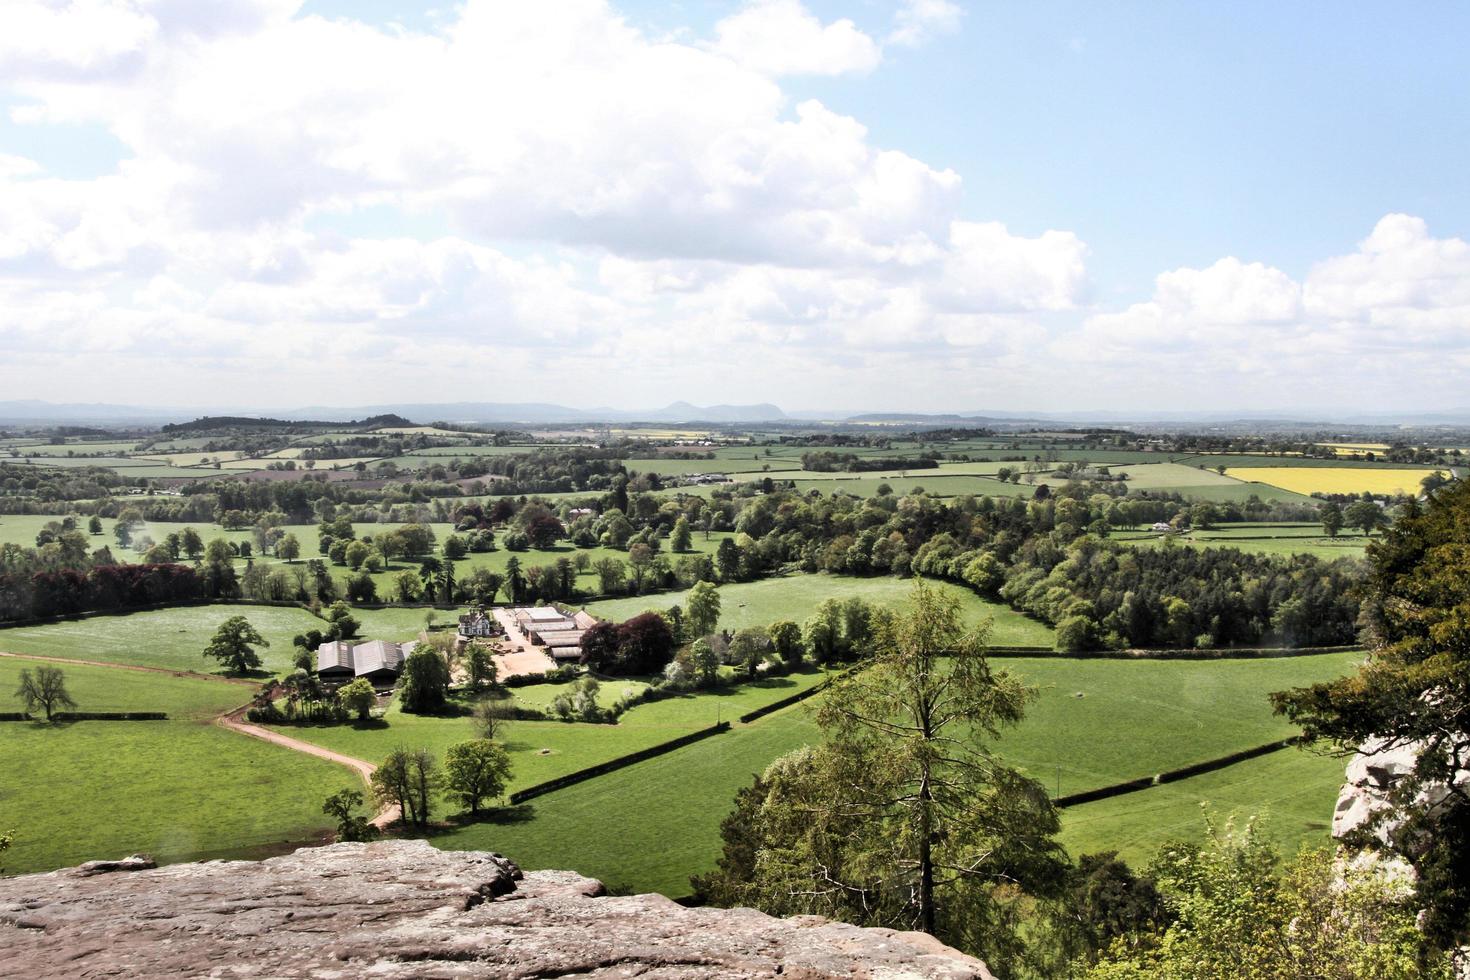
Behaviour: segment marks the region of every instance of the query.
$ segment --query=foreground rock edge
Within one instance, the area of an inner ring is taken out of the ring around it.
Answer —
[[[781,920],[750,909],[685,908],[658,894],[608,898],[599,882],[570,872],[544,871],[523,874],[511,861],[493,853],[441,851],[420,840],[311,847],[265,861],[209,862],[150,868],[147,861],[123,861],[0,880],[0,944],[8,972],[34,977],[115,975],[254,977],[576,977],[717,978],[754,977],[994,980],[984,964],[921,933],[861,928],[809,916]]]

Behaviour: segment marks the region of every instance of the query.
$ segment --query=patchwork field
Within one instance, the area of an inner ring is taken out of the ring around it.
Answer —
[[[624,712],[617,725],[600,725],[546,721],[512,721],[506,742],[514,767],[511,791],[594,765],[736,717],[744,713],[823,682],[825,674],[815,671],[643,704]],[[290,735],[374,763],[399,746],[428,748],[441,759],[448,746],[475,736],[468,716],[424,716],[402,713],[394,702],[380,725],[281,726]],[[607,681],[598,698],[603,705],[611,705],[624,691],[644,685]],[[555,689],[548,689],[547,701]]]
[[[1055,791],[1071,793],[1196,762],[1293,734],[1292,728],[1270,715],[1267,692],[1334,676],[1351,667],[1354,655],[1340,654],[1264,661],[1092,661],[1028,658],[998,662],[1043,689],[1020,728],[1006,731],[997,746],[1001,754]],[[570,866],[621,888],[687,895],[689,874],[711,869],[720,852],[719,827],[737,791],[775,758],[818,737],[806,707],[796,706],[674,752],[531,801],[516,810],[435,838],[440,848],[498,848],[530,868]],[[1227,813],[1244,803],[1273,815],[1271,826],[1288,848],[1303,839],[1317,839],[1330,814],[1342,766],[1309,768],[1313,778],[1304,782],[1290,766],[1299,754],[1287,752],[1251,763],[1231,777],[1235,769],[1064,812],[1064,840],[1077,854],[1119,846],[1130,860],[1146,861],[1158,841],[1172,836],[1198,840],[1202,831],[1195,799],[1210,800]],[[1288,767],[1280,784],[1264,766]],[[1155,830],[1145,814],[1163,813]]]
[[[1367,492],[1378,494],[1420,493],[1420,481],[1434,471],[1448,477],[1448,471],[1417,468],[1369,468],[1350,466],[1293,467],[1285,466],[1231,467],[1227,474],[1243,481],[1255,481],[1301,494],[1324,493],[1351,494]]]
[[[722,604],[720,627],[729,631],[752,626],[766,626],[785,618],[803,624],[825,598],[859,597],[876,604],[893,605],[905,603],[913,589],[910,581],[889,577],[875,578],[855,578],[824,574],[798,575],[720,586],[719,590]],[[994,620],[989,640],[992,645],[1053,647],[1056,637],[1050,626],[1029,618],[1003,604],[988,602],[964,587],[936,581],[933,586],[960,599],[967,623],[976,624],[988,616]],[[684,592],[594,602],[585,607],[597,616],[620,621],[650,609],[661,610],[688,603]]]
[[[334,764],[227,731],[210,722],[215,716],[248,700],[251,689],[243,685],[117,669],[79,666],[65,667],[68,689],[84,711],[167,711],[169,721],[90,721],[59,724],[0,722],[4,764],[0,766],[0,827],[16,830],[16,842],[5,858],[7,874],[46,870],[96,858],[115,858],[142,851],[164,861],[245,856],[278,842],[317,840],[329,828],[319,809],[326,795],[361,783],[354,774]],[[7,695],[15,688],[20,670],[34,663],[0,657],[0,691]]]

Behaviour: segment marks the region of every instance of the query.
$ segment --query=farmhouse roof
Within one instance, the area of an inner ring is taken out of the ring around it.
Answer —
[[[599,620],[594,616],[585,610],[578,610],[573,616],[573,621],[578,628],[585,630],[596,624]]]
[[[335,640],[321,643],[316,650],[316,663],[318,673],[335,669],[353,671],[353,657],[351,644]]]
[[[565,618],[563,613],[553,607],[531,607],[528,611],[529,618],[538,623]]]
[[[383,670],[400,671],[404,657],[404,649],[399,644],[387,641],[378,640],[355,646],[352,651],[353,662],[356,675],[361,676]]]

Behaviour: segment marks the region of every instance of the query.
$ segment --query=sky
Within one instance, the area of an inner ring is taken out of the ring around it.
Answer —
[[[788,410],[1433,412],[1470,408],[1462,380],[1470,363],[1470,75],[1463,67],[1470,4],[966,2],[951,0],[652,0],[425,3],[387,0],[4,0],[0,15],[0,398],[261,409],[440,401],[551,402],[579,407],[772,402]]]

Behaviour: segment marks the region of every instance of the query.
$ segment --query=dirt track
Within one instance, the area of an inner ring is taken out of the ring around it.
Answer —
[[[358,773],[366,786],[370,787],[370,779],[377,766],[365,761],[353,758],[245,721],[244,716],[250,705],[243,705],[216,717],[215,722],[226,729],[333,762],[351,769]],[[0,652],[0,657],[28,660],[67,665],[81,665],[113,669],[162,674],[189,679],[203,679],[254,687],[258,686],[258,681],[155,667],[29,655],[6,652]],[[398,820],[400,815],[397,807],[385,807],[370,821],[380,829]]]
[[[327,760],[354,770],[360,775],[365,785],[370,786],[371,777],[377,768],[374,764],[326,749],[320,746],[293,738],[277,731],[259,726],[244,720],[244,716],[249,706],[242,706],[217,717],[216,722],[221,726],[244,735],[257,738],[279,746]],[[381,829],[398,820],[400,815],[397,807],[389,806],[380,811],[370,822]]]

